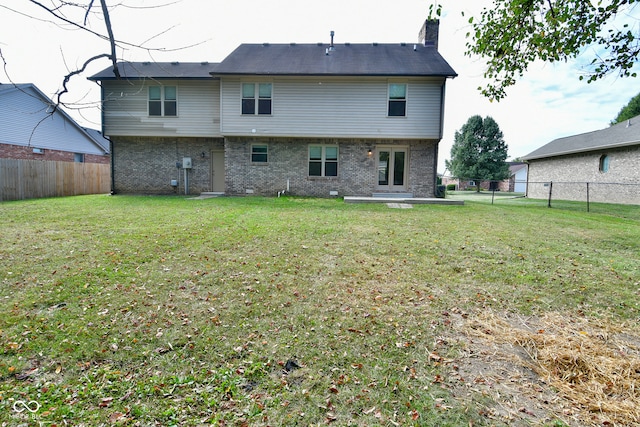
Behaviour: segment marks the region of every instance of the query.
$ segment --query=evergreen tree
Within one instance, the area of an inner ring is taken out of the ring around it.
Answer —
[[[467,123],[463,125],[460,131],[456,131],[453,145],[451,149],[451,160],[446,160],[445,164],[452,174],[462,180],[477,180],[477,191],[480,191],[480,181],[487,180],[499,181],[509,178],[509,169],[506,163],[508,147],[503,138],[503,134],[495,120],[490,117],[482,118],[479,114],[469,118]]]

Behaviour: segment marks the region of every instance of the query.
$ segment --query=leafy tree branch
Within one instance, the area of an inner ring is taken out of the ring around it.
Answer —
[[[539,61],[552,63],[573,60],[586,53],[587,48],[592,47],[595,51],[592,59],[579,79],[590,83],[611,74],[616,74],[621,77],[637,77],[633,68],[640,53],[640,33],[638,19],[632,15],[639,0],[599,0],[595,1],[573,0],[493,0],[492,7],[483,9],[478,19],[471,16],[468,20],[473,29],[467,33],[466,55],[471,57],[477,55],[485,59],[487,67],[484,76],[487,80],[486,86],[478,88],[482,94],[490,99],[500,100],[506,96],[506,89],[516,83],[517,78],[523,76],[530,64]],[[628,21],[635,21],[634,25],[624,21],[619,29],[613,26],[614,20],[621,15]]]

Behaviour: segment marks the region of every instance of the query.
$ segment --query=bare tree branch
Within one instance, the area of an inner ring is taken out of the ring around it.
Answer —
[[[93,7],[93,4],[94,0],[90,0],[90,2],[88,6],[85,14],[84,21],[83,25],[87,26],[87,20],[92,7]]]
[[[63,89],[57,93],[57,99],[56,104],[54,107],[54,112],[58,107],[60,105],[64,105],[61,100],[62,95],[68,92],[67,84],[73,76],[77,75],[82,73],[90,63],[96,60],[103,58],[111,58],[111,54],[101,54],[92,57],[85,61],[83,65],[80,69],[72,71],[64,77],[63,84]],[[119,72],[117,75],[119,76]]]
[[[101,5],[103,14],[105,19],[105,23],[109,37],[111,48],[111,59],[113,66],[113,71],[116,78],[120,79],[120,74],[117,65],[117,61],[115,40],[111,23],[108,9],[105,0],[100,0]]]
[[[110,53],[101,53],[86,60],[80,68],[73,70],[74,67],[67,67],[68,74],[63,77],[62,89],[55,94],[48,112],[52,114],[61,106],[70,107],[62,101],[63,96],[69,92],[68,85],[74,77],[83,73],[92,62],[105,58],[111,61],[113,74],[116,78],[121,79],[120,71],[118,67],[117,49],[135,48],[145,51],[149,54],[153,52],[171,52],[181,50],[199,45],[205,42],[195,43],[191,45],[170,49],[162,47],[156,48],[145,47],[144,45],[174,28],[174,26],[147,39],[141,44],[136,44],[116,39],[114,33],[107,0],[100,0],[100,12],[97,11],[97,0],[89,0],[79,3],[72,0],[27,0],[32,4],[45,11],[47,15],[54,17],[49,19],[26,13],[13,9],[0,3],[0,9],[6,9],[12,12],[40,21],[54,24],[62,29],[69,30],[69,26],[75,29],[79,29],[109,43]],[[90,18],[92,14],[102,15],[105,25],[106,35],[90,28]],[[157,8],[178,3],[182,0],[166,0],[162,4],[145,7],[132,7],[136,9]],[[74,9],[82,9],[82,18],[76,19],[70,11]],[[5,75],[9,75],[7,71],[7,63],[0,49],[0,58],[4,64]],[[120,3],[116,6],[132,8],[124,3]]]
[[[94,31],[84,26],[70,20],[61,15],[57,14],[53,10],[46,6],[35,0],[28,0],[32,3],[38,6],[58,19],[73,26],[77,28],[88,32],[104,40],[108,40],[108,37]]]

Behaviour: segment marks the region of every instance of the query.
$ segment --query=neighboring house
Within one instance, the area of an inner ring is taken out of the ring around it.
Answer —
[[[527,164],[523,162],[506,162],[509,166],[509,178],[502,181],[492,181],[486,180],[480,181],[480,188],[487,191],[495,189],[496,191],[526,193],[527,175]],[[477,181],[473,180],[468,180],[460,181],[460,179],[453,177],[442,177],[443,185],[455,185],[456,190],[477,190]]]
[[[33,84],[0,84],[0,158],[31,160],[43,160],[110,164],[109,143],[98,131],[82,128],[65,112],[59,108],[53,110],[54,103]]]
[[[506,191],[520,193],[526,193],[526,188],[528,172],[528,165],[524,162],[508,162],[509,166],[509,170],[510,176],[508,180],[507,179],[508,184],[506,188],[502,186],[506,183],[501,181],[501,191]]]
[[[242,44],[220,63],[119,63],[119,79],[109,68],[89,78],[101,84],[103,109],[103,132],[112,142],[112,167],[116,192],[161,194],[175,192],[183,193],[218,192],[230,195],[252,194],[271,195],[282,193],[311,196],[350,195],[372,195],[376,193],[401,193],[421,197],[434,197],[438,144],[442,137],[445,90],[446,80],[457,75],[437,50],[438,21],[426,21],[420,33],[420,42],[416,44],[333,44],[333,35],[329,44]]]
[[[530,198],[548,198],[551,189],[553,198],[560,199],[586,201],[588,188],[590,201],[600,201],[604,202],[640,204],[640,115],[629,120],[597,131],[556,139],[522,158],[529,163],[528,189],[527,194]]]

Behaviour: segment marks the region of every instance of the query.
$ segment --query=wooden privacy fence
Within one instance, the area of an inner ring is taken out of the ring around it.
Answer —
[[[104,164],[10,159],[0,159],[0,201],[11,200],[18,200],[34,198],[78,195],[87,194],[101,194],[110,192],[110,164]]]

